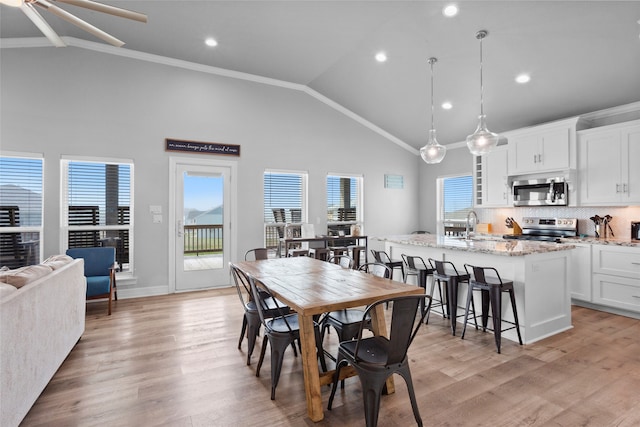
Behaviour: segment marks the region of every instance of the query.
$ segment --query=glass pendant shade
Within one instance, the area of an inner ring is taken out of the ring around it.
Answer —
[[[439,144],[436,138],[436,131],[434,128],[433,119],[434,113],[433,90],[433,65],[438,59],[433,57],[428,60],[431,67],[431,130],[430,128],[427,144],[420,149],[420,154],[423,160],[428,164],[434,164],[439,163],[444,159],[446,152],[446,147]]]
[[[486,125],[486,116],[484,115],[483,102],[483,75],[482,70],[483,66],[482,45],[482,40],[487,36],[488,32],[485,30],[481,30],[476,34],[476,38],[480,40],[480,109],[479,122],[475,132],[467,137],[466,140],[467,146],[472,155],[480,156],[488,153],[497,145],[499,137],[498,134],[489,131]]]
[[[499,138],[499,135],[488,130],[486,123],[486,115],[479,115],[479,123],[474,133],[466,138],[467,146],[472,155],[480,156],[489,153],[493,148],[497,146]]]
[[[427,144],[420,149],[420,154],[422,158],[426,163],[430,164],[434,164],[439,163],[444,159],[446,152],[446,147],[439,144],[436,138],[436,130],[432,128],[429,132],[429,138]]]

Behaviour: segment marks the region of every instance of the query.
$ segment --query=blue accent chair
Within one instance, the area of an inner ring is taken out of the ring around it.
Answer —
[[[84,273],[87,283],[87,290],[86,294],[87,300],[108,298],[108,315],[111,315],[112,303],[116,286],[115,267],[116,269],[115,256],[116,252],[114,247],[88,247],[86,248],[72,248],[67,250],[66,254],[73,258],[84,258]]]

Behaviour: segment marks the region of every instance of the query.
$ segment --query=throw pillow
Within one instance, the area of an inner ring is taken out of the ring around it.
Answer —
[[[72,261],[73,261],[73,258],[67,255],[63,254],[53,255],[46,259],[46,260],[41,263],[50,267],[54,270],[56,270],[62,267]]]
[[[8,271],[0,272],[0,282],[4,282],[17,288],[19,288],[44,276],[52,272],[52,268],[46,265],[39,264],[37,265],[31,265]]]

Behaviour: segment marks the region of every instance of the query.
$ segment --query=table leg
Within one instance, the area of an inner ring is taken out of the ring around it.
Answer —
[[[458,289],[458,283],[457,278],[452,276],[447,281],[448,300],[447,302],[449,309],[449,314],[452,334],[454,337],[456,333],[457,319],[457,311]]]
[[[321,421],[324,417],[322,405],[321,388],[320,383],[315,335],[313,317],[311,316],[305,316],[298,314],[300,329],[300,338],[302,350],[302,361],[307,410],[309,418],[314,422]]]

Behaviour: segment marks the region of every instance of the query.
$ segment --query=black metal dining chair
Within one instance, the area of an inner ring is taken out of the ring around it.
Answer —
[[[248,344],[246,365],[250,365],[251,358],[255,345],[256,339],[259,334],[261,323],[257,305],[253,296],[248,280],[242,271],[233,266],[230,267],[232,277],[238,294],[243,307],[245,311],[242,324],[241,333],[238,343],[238,349],[241,349],[242,341],[246,335]],[[262,307],[264,307],[263,314],[266,318],[271,318],[283,314],[289,314],[290,308],[270,297],[270,295],[265,293],[261,293]]]
[[[407,351],[431,306],[431,297],[427,295],[412,295],[380,300],[367,307],[363,315],[363,320],[367,316],[381,304],[392,303],[392,310],[390,326],[387,334],[388,338],[382,335],[363,338],[364,321],[362,323],[356,339],[341,342],[339,346],[336,365],[331,393],[328,403],[328,409],[331,410],[342,368],[347,365],[351,365],[357,373],[361,383],[365,414],[366,426],[373,427],[377,425],[380,403],[380,398],[388,378],[392,375],[397,373],[403,377],[406,383],[415,419],[419,426],[423,426],[416,400],[409,365]],[[420,312],[419,308],[424,302],[426,309],[422,311],[420,321],[415,323],[416,316]]]
[[[262,364],[265,356],[267,344],[271,346],[271,400],[275,400],[275,393],[279,380],[284,356],[284,352],[289,345],[293,345],[297,342],[300,346],[300,329],[298,321],[298,315],[294,313],[285,314],[279,307],[277,299],[273,297],[268,289],[252,276],[246,275],[250,285],[255,301],[260,301],[256,305],[260,320],[265,330],[265,335],[266,339],[263,340],[261,352],[258,364],[256,368],[256,376],[259,377]],[[324,372],[327,370],[318,324],[316,324],[314,329],[317,349],[317,354]],[[264,300],[259,297],[265,294],[269,295],[271,299],[275,302],[279,314],[271,318],[265,316],[269,309],[267,305],[262,303]]]

